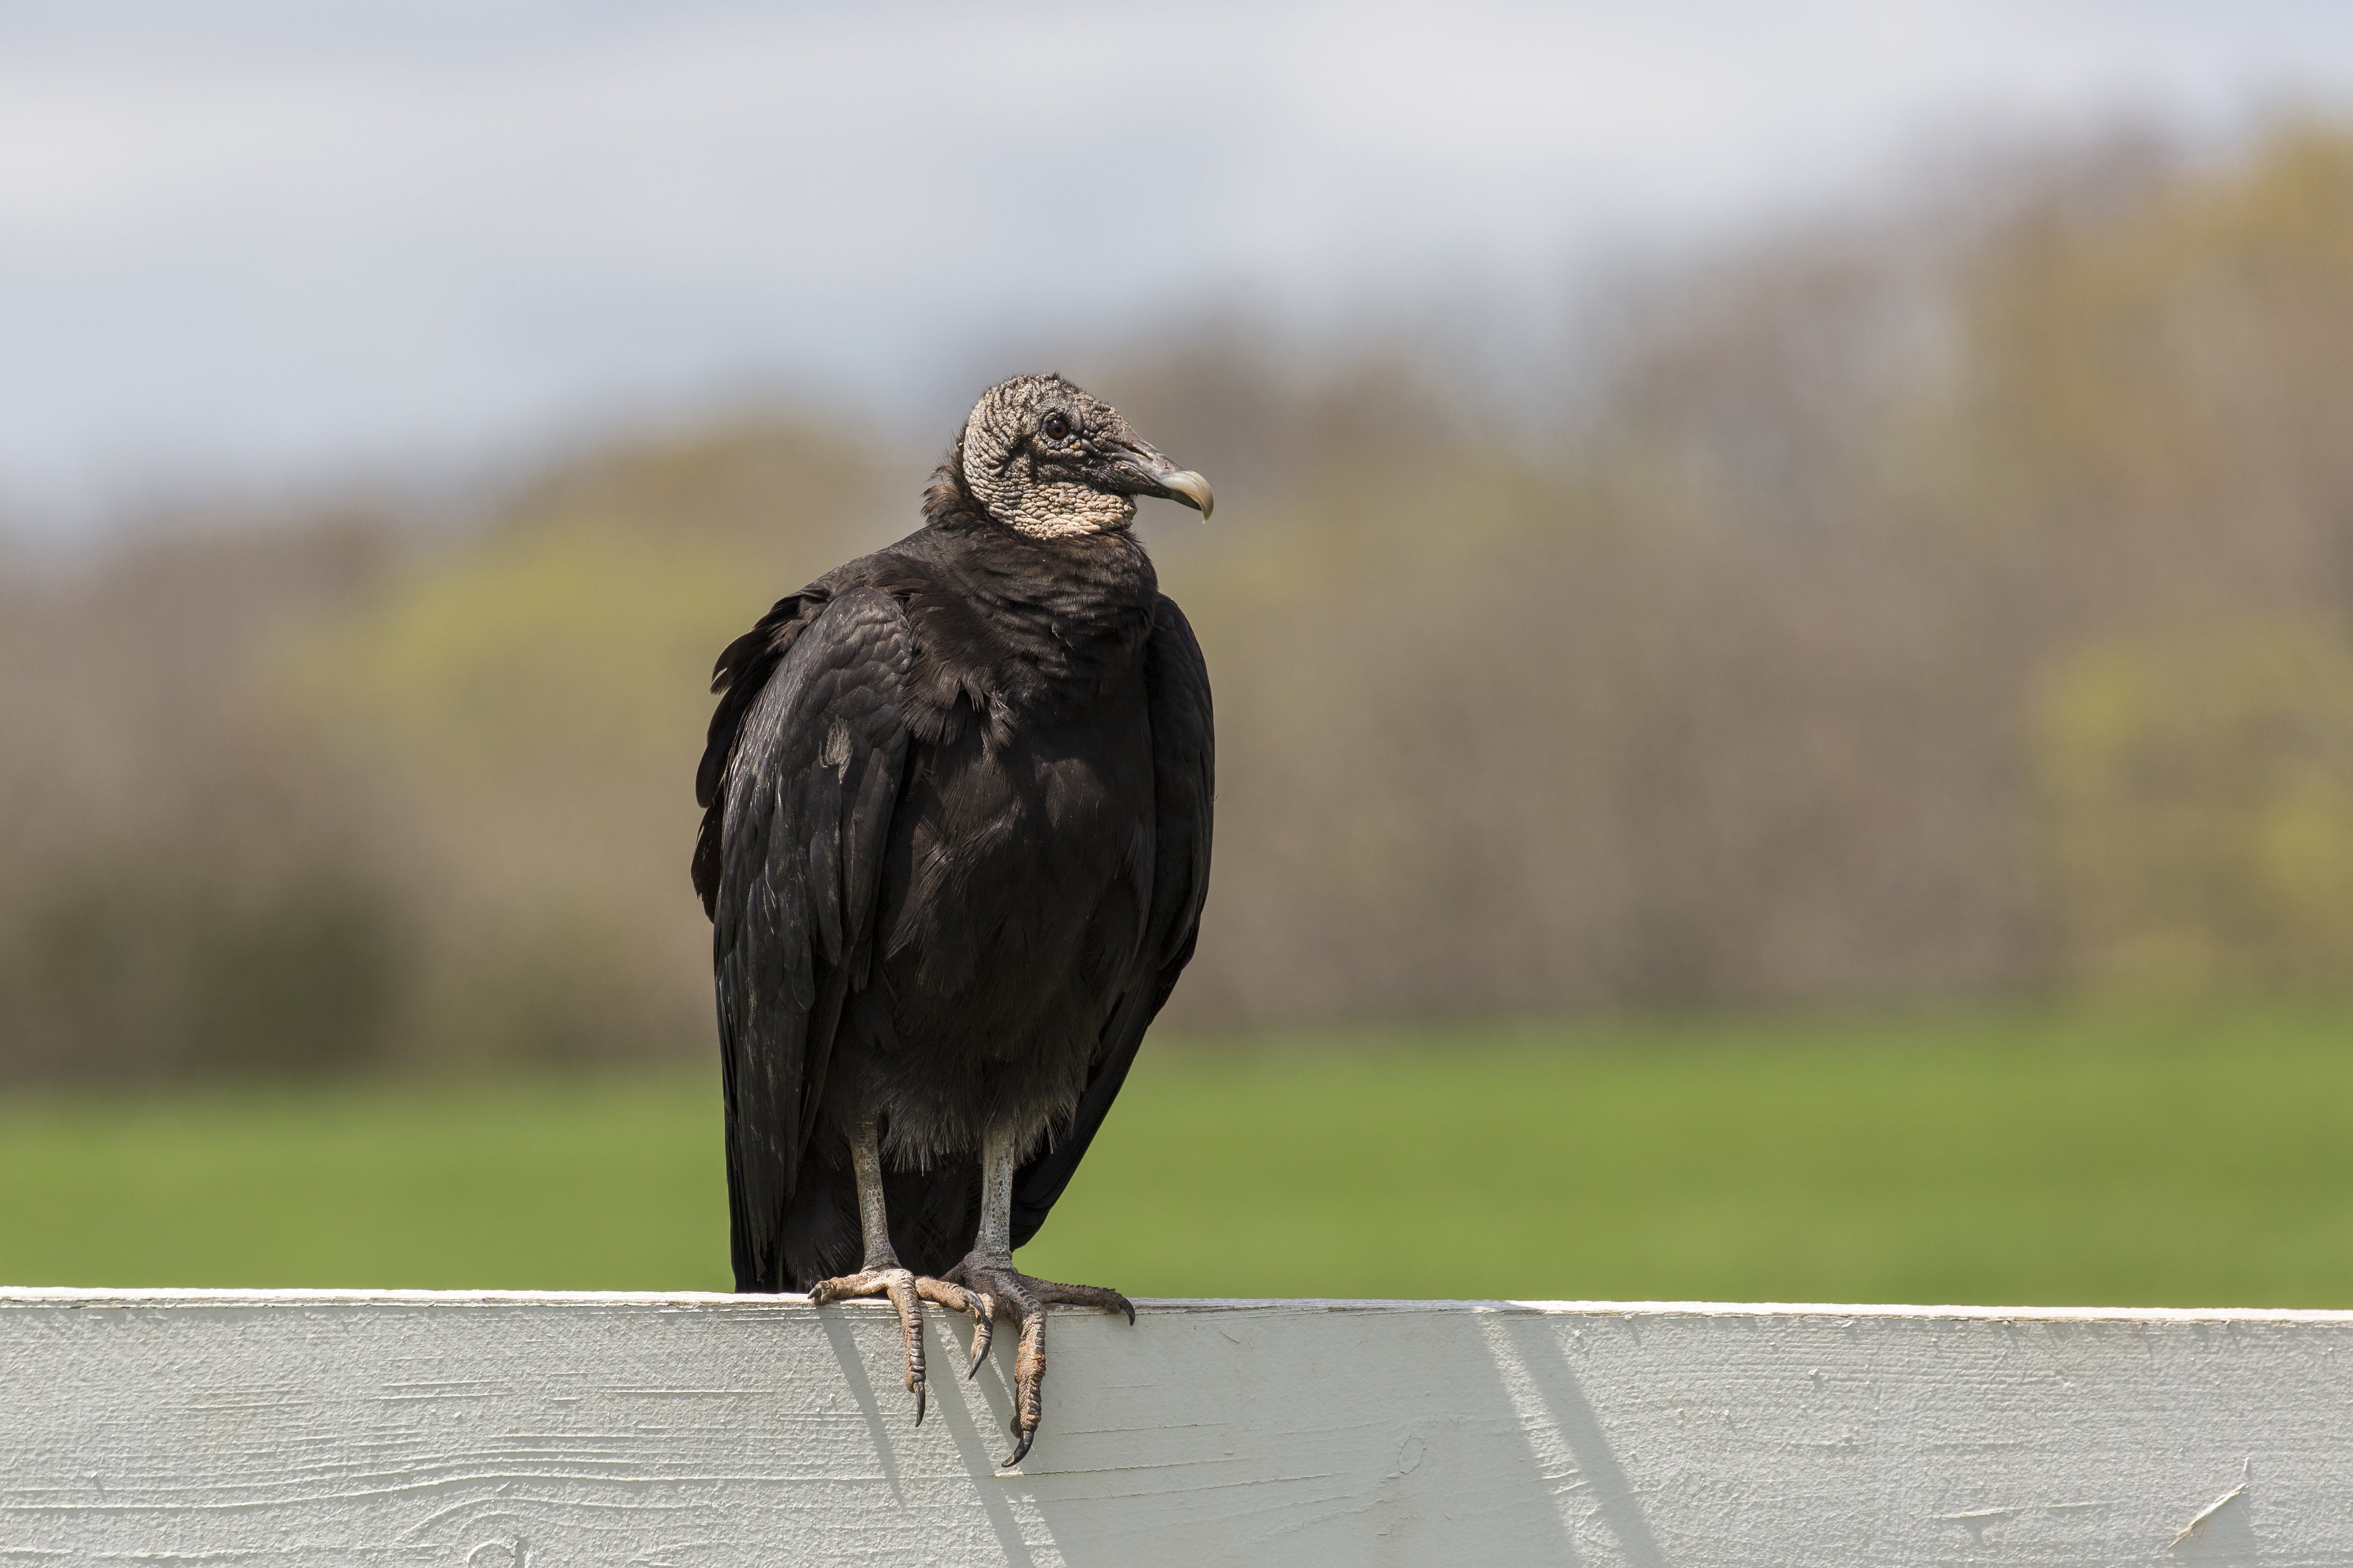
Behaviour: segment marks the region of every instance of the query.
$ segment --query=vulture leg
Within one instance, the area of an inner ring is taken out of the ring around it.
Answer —
[[[991,1131],[985,1136],[981,1218],[974,1248],[946,1277],[970,1291],[981,1326],[975,1338],[975,1369],[987,1350],[988,1324],[1000,1313],[1013,1319],[1020,1330],[1016,1364],[1014,1415],[1009,1426],[1018,1443],[1013,1453],[999,1463],[1003,1468],[1018,1465],[1029,1453],[1040,1420],[1042,1379],[1047,1366],[1042,1337],[1049,1305],[1069,1305],[1124,1313],[1132,1325],[1135,1310],[1124,1295],[1106,1288],[1062,1284],[1026,1276],[1013,1267],[1010,1242],[1011,1187],[1018,1159],[1010,1137]]]
[[[859,1124],[851,1147],[865,1251],[860,1273],[819,1281],[808,1293],[813,1306],[848,1299],[885,1296],[898,1310],[904,1350],[904,1385],[915,1397],[915,1425],[920,1426],[925,1411],[925,1366],[920,1301],[927,1300],[955,1310],[975,1312],[981,1320],[975,1340],[975,1369],[986,1350],[988,1323],[975,1298],[958,1285],[913,1273],[899,1264],[889,1233],[877,1124],[871,1116]]]

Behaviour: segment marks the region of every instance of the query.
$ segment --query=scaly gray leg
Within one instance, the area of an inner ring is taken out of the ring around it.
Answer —
[[[860,1122],[850,1142],[860,1206],[864,1251],[860,1272],[818,1282],[808,1293],[812,1304],[881,1295],[888,1298],[899,1314],[904,1348],[905,1386],[915,1398],[915,1425],[921,1426],[926,1405],[925,1363],[920,1301],[927,1300],[955,1310],[974,1313],[979,1321],[974,1342],[974,1369],[987,1350],[989,1320],[980,1303],[963,1288],[944,1280],[915,1275],[899,1265],[889,1234],[877,1123],[871,1116]]]
[[[1009,1426],[1018,1442],[1013,1454],[999,1462],[1003,1468],[1018,1465],[1030,1449],[1040,1419],[1042,1379],[1047,1366],[1042,1340],[1049,1304],[1072,1305],[1124,1313],[1133,1325],[1134,1310],[1124,1294],[1103,1288],[1061,1284],[1025,1276],[1013,1268],[1009,1236],[1012,1182],[1018,1159],[1010,1136],[990,1131],[984,1142],[982,1213],[974,1248],[945,1278],[971,1292],[978,1322],[974,1342],[973,1367],[976,1372],[989,1345],[992,1319],[1003,1312],[1019,1324],[1015,1382],[1015,1413]]]

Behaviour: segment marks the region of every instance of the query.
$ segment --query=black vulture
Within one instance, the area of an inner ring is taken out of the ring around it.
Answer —
[[[1004,382],[983,394],[925,494],[921,529],[783,599],[718,658],[712,688],[720,696],[696,782],[703,816],[691,871],[712,927],[735,1288],[745,1292],[807,1291],[816,1302],[882,1294],[897,1307],[918,1424],[925,1403],[921,1300],[975,1315],[975,1372],[1000,1313],[1018,1324],[1010,1467],[1029,1452],[1038,1424],[1049,1304],[1134,1312],[1118,1291],[1030,1279],[1012,1263],[1068,1184],[1193,950],[1210,860],[1213,752],[1209,684],[1197,639],[1130,529],[1139,495],[1172,499],[1210,513],[1210,487],[1140,438],[1118,412],[1055,374]]]

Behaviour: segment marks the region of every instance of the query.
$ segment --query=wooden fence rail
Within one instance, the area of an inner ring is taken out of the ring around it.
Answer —
[[[1928,1563],[2353,1565],[2353,1314],[1654,1304],[1165,1300],[1141,1304],[1137,1325],[1075,1314],[1055,1320],[1045,1430],[1020,1473],[998,1474],[1008,1399],[996,1363],[966,1384],[958,1336],[934,1318],[932,1415],[913,1428],[887,1307],[711,1295],[0,1290],[0,1563],[593,1565],[1332,1563],[1797,1564],[1882,1568]]]

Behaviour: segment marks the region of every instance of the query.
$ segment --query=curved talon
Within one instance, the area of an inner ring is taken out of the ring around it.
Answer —
[[[1016,1467],[1030,1453],[1042,1416],[1042,1384],[1047,1366],[1044,1339],[1050,1307],[1066,1305],[1119,1312],[1133,1319],[1133,1305],[1117,1291],[1093,1287],[1066,1285],[1026,1276],[1003,1261],[969,1256],[953,1273],[987,1305],[991,1321],[1000,1312],[1018,1324],[1019,1337],[1013,1374],[1014,1413],[1008,1427],[1016,1439],[1016,1448],[998,1463],[1001,1469]]]
[[[993,1321],[999,1310],[997,1297],[975,1284],[968,1267],[973,1261],[970,1257],[946,1272],[945,1279],[966,1292],[976,1321],[966,1377],[968,1382],[976,1376],[990,1350],[993,1339]]]
[[[883,1267],[818,1282],[807,1293],[811,1305],[823,1305],[848,1300],[881,1296],[889,1299],[898,1315],[902,1334],[904,1386],[915,1398],[914,1426],[921,1426],[927,1409],[927,1371],[923,1338],[921,1303],[925,1300],[954,1310],[981,1313],[986,1300],[953,1282],[916,1275],[901,1267]]]
[[[1130,1300],[1118,1291],[1103,1288],[1079,1286],[1066,1286],[1041,1283],[1039,1293],[1041,1300],[1058,1305],[1075,1306],[1124,1314],[1131,1327],[1135,1323],[1134,1308]]]
[[[1018,1443],[1011,1455],[998,1461],[1000,1469],[1018,1466],[1031,1450],[1042,1412],[1042,1383],[1047,1363],[1043,1342],[1049,1306],[1067,1305],[1123,1313],[1132,1325],[1135,1320],[1134,1306],[1122,1293],[1105,1288],[1069,1285],[1035,1279],[1017,1271],[1008,1260],[975,1252],[946,1272],[947,1288],[961,1292],[959,1306],[973,1312],[976,1321],[968,1378],[976,1375],[993,1345],[993,1320],[1001,1315],[1016,1321],[1020,1331],[1013,1375],[1014,1415],[1008,1426]]]
[[[993,1321],[996,1304],[994,1300],[985,1295],[978,1295],[970,1361],[966,1375],[967,1381],[976,1376],[990,1350],[993,1340]]]
[[[927,1389],[925,1357],[922,1330],[921,1299],[912,1288],[913,1275],[899,1269],[885,1280],[884,1291],[901,1318],[904,1361],[903,1386],[914,1398],[914,1426],[921,1427],[926,1409]]]

